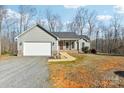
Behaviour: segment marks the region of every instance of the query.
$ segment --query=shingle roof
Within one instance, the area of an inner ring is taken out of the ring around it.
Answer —
[[[84,35],[78,35],[74,32],[51,32],[51,33],[56,35],[57,37],[62,38],[77,38],[81,39],[81,38],[85,40],[90,40],[90,38],[88,36]]]
[[[60,38],[80,38],[79,35],[75,34],[77,33],[71,32],[50,32],[52,33],[59,37]]]
[[[78,37],[88,40],[89,40],[91,39],[87,36],[85,35],[81,35]]]

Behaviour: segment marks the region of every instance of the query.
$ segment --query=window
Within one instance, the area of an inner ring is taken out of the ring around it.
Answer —
[[[72,42],[72,48],[74,48],[74,42]]]
[[[70,47],[69,46],[69,43],[67,41],[66,43],[66,48]]]
[[[54,42],[52,44],[54,47]]]
[[[22,42],[21,43],[20,41],[19,46],[22,46]]]
[[[82,42],[82,48],[84,48],[84,42]]]

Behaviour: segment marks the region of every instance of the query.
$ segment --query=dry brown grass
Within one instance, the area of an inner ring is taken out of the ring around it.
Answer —
[[[118,85],[111,80],[109,79],[104,79],[104,77],[108,77],[107,78],[113,75],[114,74],[109,72],[114,69],[123,70],[124,70],[124,57],[108,56],[93,55],[87,54],[82,54],[68,53],[71,55],[77,58],[78,59],[74,62],[68,63],[70,62],[60,63],[50,63],[49,65],[50,75],[50,79],[53,85],[53,87],[71,88],[79,88],[84,87],[82,88],[95,87],[118,87]],[[109,75],[105,73],[111,73]],[[123,81],[123,78],[122,79]]]
[[[5,60],[10,58],[10,56],[6,55],[1,55],[0,58],[0,60]]]

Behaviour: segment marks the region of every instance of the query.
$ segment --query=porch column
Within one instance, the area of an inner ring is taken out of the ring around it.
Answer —
[[[57,54],[58,56],[60,51],[59,50],[59,40],[57,40]]]
[[[79,54],[79,41],[77,39],[77,50]]]
[[[69,43],[70,49],[71,51],[71,39],[70,41],[70,45]]]
[[[63,50],[65,50],[65,40],[63,40]]]

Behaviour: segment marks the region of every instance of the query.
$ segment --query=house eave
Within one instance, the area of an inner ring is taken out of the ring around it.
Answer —
[[[59,40],[79,40],[79,38],[59,38]]]

